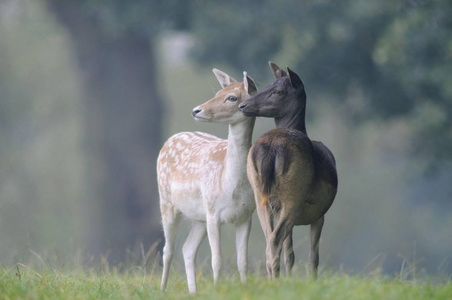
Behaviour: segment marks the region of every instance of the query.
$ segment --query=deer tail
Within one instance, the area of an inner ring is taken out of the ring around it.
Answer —
[[[255,144],[252,151],[252,158],[256,174],[257,174],[261,189],[261,205],[266,206],[269,198],[277,182],[279,176],[283,175],[286,171],[288,167],[289,157],[289,150],[283,145],[274,145],[263,143]]]

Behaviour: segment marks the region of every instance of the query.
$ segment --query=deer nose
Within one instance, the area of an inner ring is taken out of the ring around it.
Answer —
[[[243,103],[239,105],[238,108],[240,111],[248,105],[244,103]]]
[[[202,110],[198,108],[194,108],[192,111],[192,115],[195,116],[200,112],[202,111]]]

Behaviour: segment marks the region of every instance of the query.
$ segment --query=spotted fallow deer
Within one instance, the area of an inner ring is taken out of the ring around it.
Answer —
[[[160,198],[160,205],[165,241],[163,252],[163,272],[161,284],[161,290],[166,288],[170,264],[172,260],[177,226],[182,215],[192,223],[188,237],[183,246],[183,252],[189,292],[196,293],[195,268],[195,261],[197,250],[207,233],[212,255],[212,264],[214,284],[218,281],[221,264],[220,239],[220,224],[229,223],[236,225],[236,238],[237,260],[241,281],[246,282],[247,264],[247,251],[249,235],[251,228],[251,216],[255,209],[255,204],[252,189],[247,178],[246,169],[247,154],[250,148],[255,117],[246,117],[238,109],[238,105],[257,91],[254,81],[244,73],[243,82],[239,82],[223,72],[214,68],[213,72],[223,88],[212,99],[193,109],[192,116],[199,121],[229,124],[228,140],[224,140],[210,134],[199,132],[183,132],[174,135],[167,140],[160,152],[157,163],[158,183]]]
[[[286,274],[290,275],[294,262],[292,232],[294,225],[310,225],[310,237],[311,241],[310,256],[310,268],[312,276],[316,279],[319,260],[319,241],[324,221],[324,216],[332,204],[336,195],[338,182],[334,156],[323,143],[310,140],[307,134],[305,124],[306,96],[304,85],[299,76],[288,68],[286,72],[270,61],[269,63],[276,80],[262,91],[242,103],[238,108],[247,116],[257,116],[274,118],[277,129],[271,130],[258,138],[250,150],[247,165],[247,174],[254,191],[258,215],[266,240],[266,253],[267,273],[270,278],[278,277],[280,269],[280,256],[282,248],[284,248]],[[279,217],[275,227],[274,222],[275,217]]]

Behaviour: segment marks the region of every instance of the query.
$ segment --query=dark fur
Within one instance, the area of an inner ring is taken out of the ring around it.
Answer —
[[[290,157],[290,150],[283,144],[276,144],[271,141],[260,141],[255,144],[252,150],[252,157],[254,164],[255,171],[260,175],[260,181],[263,197],[262,205],[265,206],[272,191],[272,189],[276,183],[276,166],[277,160],[280,165],[281,175],[285,174],[288,168]]]
[[[276,80],[261,92],[243,102],[238,108],[247,116],[269,117],[274,118],[277,129],[269,131],[258,138],[250,151],[247,170],[249,179],[254,189],[258,215],[267,241],[266,254],[268,275],[273,278],[279,276],[280,262],[280,253],[283,246],[286,259],[286,271],[289,275],[293,265],[292,229],[296,225],[311,225],[310,270],[316,278],[319,261],[319,241],[324,222],[324,215],[333,203],[337,190],[338,181],[334,156],[328,148],[320,142],[309,140],[305,125],[306,95],[303,82],[297,74],[287,67],[287,73],[274,64],[270,62],[270,66],[275,76]],[[279,216],[278,222],[274,227],[273,220]],[[274,211],[275,204],[278,208]]]

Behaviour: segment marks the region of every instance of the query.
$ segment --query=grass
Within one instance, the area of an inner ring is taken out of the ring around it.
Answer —
[[[189,298],[204,299],[452,299],[452,281],[448,280],[410,280],[392,279],[381,276],[352,276],[344,274],[322,274],[316,282],[304,276],[297,276],[270,281],[259,275],[251,274],[247,284],[243,285],[236,276],[223,276],[216,289],[213,288],[212,280],[209,276],[198,274],[198,292],[195,297],[188,295],[184,274],[171,271],[167,291],[163,292],[159,290],[160,275],[156,274],[145,275],[143,269],[139,268],[132,272],[121,273],[114,271],[93,271],[87,272],[81,271],[63,272],[47,269],[41,272],[30,268],[23,264],[19,264],[13,267],[0,269],[0,299],[185,299]]]

